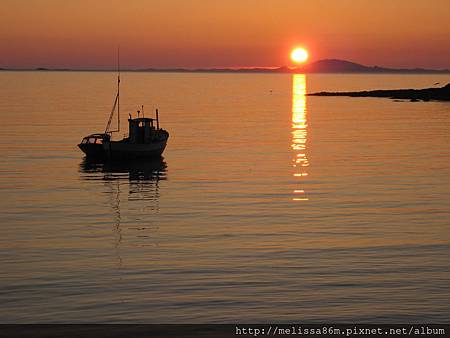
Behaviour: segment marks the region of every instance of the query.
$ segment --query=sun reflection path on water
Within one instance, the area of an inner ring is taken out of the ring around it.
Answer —
[[[301,187],[302,180],[308,175],[307,169],[309,164],[306,152],[307,144],[307,126],[306,93],[306,76],[303,74],[293,74],[292,83],[292,142],[291,146],[293,150],[294,155],[292,164],[294,169],[293,176],[299,181],[298,185]],[[294,196],[291,200],[295,201],[305,201],[309,200],[304,189],[299,188],[293,191]]]

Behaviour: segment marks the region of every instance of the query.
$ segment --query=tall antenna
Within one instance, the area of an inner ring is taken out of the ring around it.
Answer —
[[[118,81],[118,87],[117,96],[117,100],[118,114],[117,112],[118,120],[118,131],[120,131],[120,46],[118,46],[117,55],[117,63]]]

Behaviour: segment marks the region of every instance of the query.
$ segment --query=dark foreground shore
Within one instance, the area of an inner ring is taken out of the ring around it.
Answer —
[[[417,101],[428,101],[432,100],[445,101],[450,101],[450,83],[445,86],[440,88],[411,89],[385,90],[362,91],[354,92],[322,92],[306,94],[312,96],[339,96],[362,97],[384,97],[394,99]]]

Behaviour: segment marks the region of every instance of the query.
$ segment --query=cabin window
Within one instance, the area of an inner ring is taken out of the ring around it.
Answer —
[[[84,144],[86,144],[88,141],[88,139],[84,138],[81,143]]]

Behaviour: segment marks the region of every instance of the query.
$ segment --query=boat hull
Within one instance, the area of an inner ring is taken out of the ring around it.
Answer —
[[[86,155],[88,157],[97,158],[101,158],[105,156],[104,148],[102,144],[83,144],[79,143],[78,146]]]
[[[156,158],[161,156],[164,151],[167,144],[167,139],[159,141],[153,142],[146,144],[135,144],[127,142],[119,141],[111,141],[103,143],[103,150],[106,157],[110,159],[121,159],[152,158]]]

